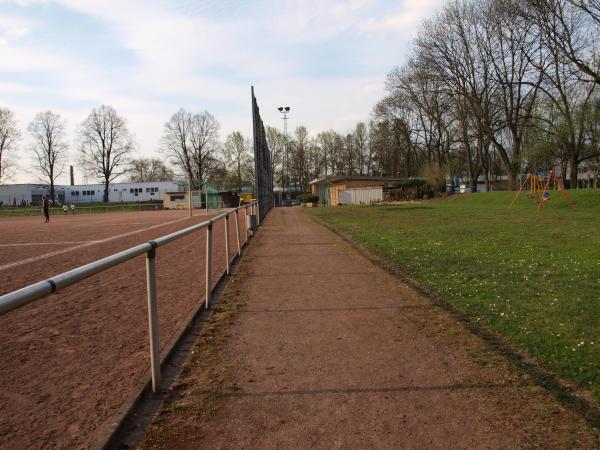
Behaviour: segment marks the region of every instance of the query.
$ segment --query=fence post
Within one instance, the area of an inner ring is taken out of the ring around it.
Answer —
[[[239,256],[241,256],[240,235],[239,224],[239,208],[236,208],[235,211],[235,216],[237,241],[238,255]]]
[[[226,269],[226,274],[229,275],[230,273],[230,267],[229,246],[229,214],[228,212],[225,216],[225,237]]]
[[[206,278],[205,301],[205,306],[208,310],[210,306],[211,296],[211,256],[212,234],[212,220],[207,227],[206,256]]]
[[[160,361],[158,335],[158,313],[156,288],[155,247],[155,243],[151,241],[152,249],[146,253],[147,290],[148,302],[149,331],[150,343],[151,374],[152,376],[152,388],[153,392],[157,392],[161,382]]]
[[[245,243],[247,244],[249,236],[248,223],[248,206],[250,205],[245,205],[245,210],[244,208],[245,214],[245,229],[246,231],[245,236],[246,234]]]
[[[193,206],[193,194],[192,190],[191,177],[188,182],[189,183],[188,188],[188,193],[189,199],[188,203],[189,209],[189,217],[192,217],[193,213],[192,214]]]
[[[256,211],[257,223],[257,227],[260,226],[260,206],[257,200],[256,207]]]

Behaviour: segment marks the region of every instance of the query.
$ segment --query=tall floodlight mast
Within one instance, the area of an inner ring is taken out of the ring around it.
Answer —
[[[287,203],[286,185],[287,171],[288,166],[287,161],[287,147],[288,143],[287,124],[288,115],[290,111],[289,105],[284,107],[278,107],[279,112],[283,114],[282,118],[284,122],[284,136],[285,134],[284,150],[282,166],[282,180],[283,196]]]

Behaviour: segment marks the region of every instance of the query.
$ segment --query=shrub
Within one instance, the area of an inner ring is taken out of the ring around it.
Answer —
[[[397,182],[393,184],[393,187],[397,189],[397,191],[389,194],[391,200],[412,199],[410,200],[433,197],[434,193],[434,190],[431,184],[425,179],[409,179]]]
[[[304,194],[299,194],[296,198],[302,203],[317,203],[320,197],[311,193],[302,193]]]
[[[432,163],[424,166],[421,170],[421,174],[424,179],[427,180],[433,191],[438,193],[445,192],[446,188],[446,180],[448,172],[448,168],[445,166],[440,166],[436,163]]]

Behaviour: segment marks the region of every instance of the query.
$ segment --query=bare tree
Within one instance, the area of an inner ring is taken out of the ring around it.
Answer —
[[[0,185],[7,177],[7,171],[12,165],[9,154],[16,149],[16,144],[20,137],[20,133],[17,127],[13,112],[9,109],[0,107]]]
[[[65,122],[60,115],[49,111],[38,113],[28,127],[28,131],[32,135],[34,143],[32,149],[34,156],[34,163],[36,168],[39,172],[43,181],[48,183],[49,189],[49,196],[54,202],[55,198],[55,181],[62,173],[64,169],[64,162],[68,146],[65,142]]]
[[[291,150],[288,155],[289,167],[289,174],[292,182],[294,182],[299,185],[302,191],[306,192],[309,188],[310,176],[310,151],[309,147],[310,143],[310,139],[308,134],[308,130],[303,126],[298,126],[294,132],[295,138],[290,144],[288,150]]]
[[[198,189],[198,184],[210,180],[219,164],[217,153],[220,147],[218,136],[220,126],[217,120],[207,111],[193,115],[181,108],[164,126],[164,131],[162,139],[162,148],[165,154],[169,156],[173,164],[182,170]]]
[[[281,187],[283,184],[283,169],[282,165],[286,142],[286,136],[281,131],[274,127],[266,126],[266,136],[268,147],[271,152],[271,164],[273,185],[279,184]]]
[[[334,130],[330,129],[319,133],[316,138],[317,144],[320,148],[320,166],[324,175],[338,175],[343,173],[343,159],[344,137]]]
[[[172,169],[165,164],[165,162],[157,158],[140,158],[131,160],[129,171],[129,177],[131,182],[142,182],[165,181],[170,181],[174,179],[175,175]]]
[[[356,152],[358,171],[357,169],[359,175],[364,175],[369,173],[369,156],[370,152],[369,147],[369,141],[368,130],[364,122],[358,122],[353,132],[354,140],[354,147]]]
[[[98,109],[94,109],[81,125],[80,132],[80,155],[81,163],[85,170],[95,175],[104,185],[103,201],[108,203],[109,193],[109,186],[112,181],[127,172],[130,155],[134,147],[133,140],[127,128],[126,120],[122,117],[110,106],[102,105]]]
[[[600,41],[598,34],[598,27],[600,23],[600,1],[596,0],[527,0],[520,10],[530,25],[536,26],[541,32],[548,46],[555,49],[564,58],[577,67],[580,73],[588,80],[600,85],[600,71],[598,55],[598,45]]]
[[[250,149],[250,142],[239,131],[235,131],[227,136],[224,147],[224,153],[226,165],[228,169],[231,186],[240,193],[245,181],[252,179],[252,175],[253,169],[252,165],[253,161]]]

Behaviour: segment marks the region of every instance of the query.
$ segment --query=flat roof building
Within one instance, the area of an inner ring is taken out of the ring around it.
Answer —
[[[162,202],[164,193],[184,191],[186,187],[186,183],[174,181],[160,181],[162,182],[124,183],[113,182],[109,186],[109,202]],[[16,184],[0,186],[0,201],[5,205],[21,204],[32,205],[39,205],[43,195],[49,195],[49,186],[42,184]],[[59,204],[68,203],[82,203],[103,202],[104,184],[86,184],[84,185],[55,185],[55,202]]]

